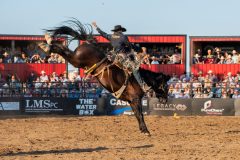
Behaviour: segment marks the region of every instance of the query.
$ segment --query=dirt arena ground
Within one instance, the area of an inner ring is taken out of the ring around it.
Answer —
[[[16,118],[6,117],[0,119],[0,159],[17,159],[21,160],[32,159],[54,160],[59,159],[65,160],[69,159],[76,160],[139,160],[182,159],[240,159],[240,117],[180,117],[179,119],[172,117],[146,116],[146,122],[151,132],[152,137],[147,137],[139,133],[135,118],[132,116],[118,116],[112,117],[108,116],[98,117],[70,117],[58,116],[52,117],[43,116],[39,117],[20,117]]]

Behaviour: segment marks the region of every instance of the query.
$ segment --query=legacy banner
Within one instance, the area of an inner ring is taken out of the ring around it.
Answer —
[[[166,104],[160,103],[158,99],[156,98],[150,98],[149,101],[149,111],[151,115],[165,115],[170,116],[176,113],[179,115],[191,115],[191,99],[168,99],[168,102]]]

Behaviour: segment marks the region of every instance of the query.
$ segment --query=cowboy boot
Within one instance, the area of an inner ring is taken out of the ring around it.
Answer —
[[[151,87],[147,85],[144,81],[145,80],[141,80],[143,79],[141,78],[138,70],[134,70],[136,71],[133,71],[133,74],[138,83],[144,92],[146,92],[150,90],[151,88]]]
[[[50,50],[50,46],[52,41],[52,37],[47,33],[45,33],[44,37],[47,43],[47,44],[42,42],[37,45],[42,49],[42,50],[48,54],[49,54]]]
[[[39,48],[43,50],[45,53],[50,54],[49,51],[50,53],[50,46],[47,44],[43,42],[37,44]]]

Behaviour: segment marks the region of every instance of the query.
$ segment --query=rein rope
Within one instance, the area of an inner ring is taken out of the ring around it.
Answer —
[[[96,64],[95,64],[85,71],[85,74],[90,74],[95,77],[97,77],[101,74],[100,78],[99,78],[100,80],[103,79],[104,74],[107,69],[108,78],[110,78],[110,70],[109,68],[114,65],[116,65],[118,68],[119,66],[114,63],[109,64],[111,65],[104,66],[101,70],[94,74],[93,74],[95,70],[103,64],[107,59],[107,57],[105,57],[105,58],[101,60],[101,61]],[[129,77],[129,74],[124,69],[125,76],[125,80],[123,84],[120,89],[119,89],[116,91],[114,91],[112,83],[110,82],[111,89],[113,93],[112,94],[114,97],[119,98],[121,96],[125,89],[126,89]]]

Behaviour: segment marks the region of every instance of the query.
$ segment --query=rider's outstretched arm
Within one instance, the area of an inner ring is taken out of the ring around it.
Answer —
[[[103,31],[97,26],[96,22],[92,22],[93,27],[97,30],[99,34],[102,34],[100,35],[109,40],[111,39],[111,35],[110,35]]]
[[[100,35],[107,39],[110,40],[111,36],[103,31],[98,27],[95,29],[97,30],[99,34],[102,34]]]

